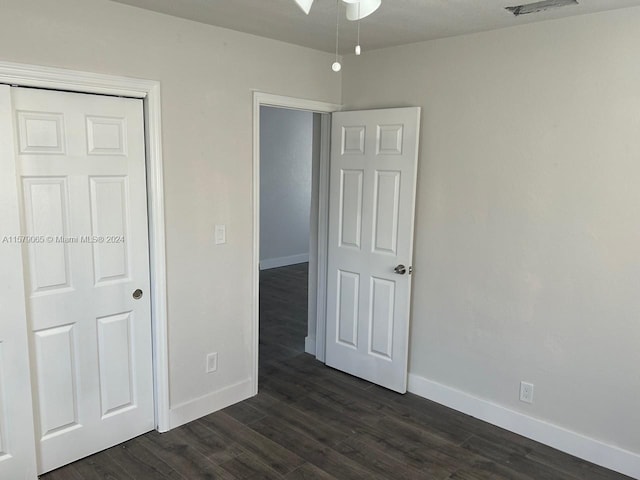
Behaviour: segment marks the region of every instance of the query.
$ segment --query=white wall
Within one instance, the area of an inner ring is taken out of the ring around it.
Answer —
[[[311,203],[313,147],[313,113],[302,111],[261,106],[260,120],[260,268],[265,269],[306,262],[309,258],[310,217]]]
[[[343,100],[348,109],[415,105],[423,107],[416,224],[410,371],[414,376],[443,385],[638,454],[640,450],[640,209],[640,8],[572,18],[370,52],[344,60]],[[535,402],[531,406],[518,401],[520,380],[535,383]]]
[[[170,389],[173,422],[178,423],[216,408],[246,393],[251,371],[252,148],[252,90],[340,103],[340,76],[330,71],[331,55],[278,42],[158,14],[103,0],[4,0],[0,17],[0,60],[53,66],[110,74],[161,80],[166,204],[169,329]],[[227,224],[227,245],[214,246],[213,237],[215,223]],[[217,373],[205,374],[205,356],[209,351],[219,353]]]

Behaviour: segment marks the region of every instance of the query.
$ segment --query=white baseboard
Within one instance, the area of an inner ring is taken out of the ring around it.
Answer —
[[[305,254],[301,254],[283,257],[260,260],[259,265],[260,270],[264,270],[286,266],[291,265],[309,262],[309,254],[307,253]]]
[[[309,336],[308,335],[305,339],[305,352],[312,355],[316,356],[316,341],[315,337]]]
[[[612,470],[625,474],[634,478],[640,478],[640,455],[602,442],[547,422],[510,409],[414,374],[409,374],[408,381],[408,390],[417,395],[531,439],[572,455]]]
[[[170,429],[175,428],[244,400],[253,396],[253,383],[248,379],[220,390],[181,404],[170,409],[169,416]]]

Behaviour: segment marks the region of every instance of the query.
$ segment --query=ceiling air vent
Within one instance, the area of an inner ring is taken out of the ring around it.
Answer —
[[[551,9],[556,8],[573,5],[578,5],[578,0],[545,0],[537,2],[518,6],[507,7],[505,8],[516,16],[517,16],[541,12]]]

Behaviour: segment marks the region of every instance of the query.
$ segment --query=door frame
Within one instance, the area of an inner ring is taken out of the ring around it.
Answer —
[[[264,106],[307,111],[315,113],[328,114],[342,110],[342,105],[319,101],[303,99],[253,91],[253,162],[252,185],[253,222],[252,275],[252,388],[254,395],[258,393],[259,333],[259,290],[260,230],[260,107]],[[321,143],[319,184],[318,227],[318,285],[315,338],[308,336],[305,340],[305,348],[308,353],[314,354],[319,360],[324,361],[326,309],[326,284],[328,224],[328,201],[330,145],[330,115],[323,115],[321,123]]]
[[[23,87],[30,87],[83,93],[108,95],[142,99],[144,106],[144,118],[146,158],[148,223],[150,260],[151,314],[153,350],[154,404],[156,429],[161,433],[170,430],[169,413],[170,409],[169,396],[169,384],[167,304],[166,257],[163,167],[162,156],[161,103],[160,82],[156,81],[117,76],[35,65],[6,62],[0,62],[0,83]]]

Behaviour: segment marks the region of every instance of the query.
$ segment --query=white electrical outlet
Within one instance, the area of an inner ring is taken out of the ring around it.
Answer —
[[[520,401],[532,404],[533,402],[534,389],[534,385],[530,383],[525,382],[521,382],[520,387]]]
[[[226,242],[226,225],[215,225],[215,244],[225,244]]]
[[[206,360],[206,369],[207,373],[211,373],[216,371],[217,369],[217,352],[213,353],[211,353],[207,355]]]

